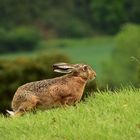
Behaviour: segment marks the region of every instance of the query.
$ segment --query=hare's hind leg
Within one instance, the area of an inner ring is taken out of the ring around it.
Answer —
[[[30,97],[26,96],[26,100],[20,104],[20,105],[17,111],[15,111],[14,116],[20,116],[24,114],[24,113],[32,110],[36,108],[39,103],[39,100],[37,96],[33,95],[29,95],[29,96]]]

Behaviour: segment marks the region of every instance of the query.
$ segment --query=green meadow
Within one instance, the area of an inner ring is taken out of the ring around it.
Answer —
[[[12,118],[1,116],[0,119],[0,139],[3,140],[62,140],[94,140],[92,139],[99,140],[139,140],[140,136],[140,90],[133,89],[129,88],[130,89],[124,89],[120,91],[112,92],[108,91],[95,93],[95,96],[92,96],[81,102],[75,106],[65,108],[61,108],[49,110],[45,112],[37,111],[37,114],[28,113],[22,117]]]

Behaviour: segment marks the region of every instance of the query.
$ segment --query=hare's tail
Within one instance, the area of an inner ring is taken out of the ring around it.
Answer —
[[[6,110],[6,111],[10,116],[14,116],[16,114],[12,111]]]

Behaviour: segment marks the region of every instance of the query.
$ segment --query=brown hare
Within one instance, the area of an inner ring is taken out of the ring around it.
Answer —
[[[88,80],[93,79],[96,77],[96,73],[92,69],[90,66],[82,64],[72,64],[62,63],[58,63],[53,65],[53,70],[56,72],[62,73],[66,73],[66,75],[58,77],[51,79],[49,79],[38,81],[28,83],[19,87],[16,92],[13,98],[12,103],[12,107],[13,111],[7,111],[10,115],[15,116],[19,116],[23,114],[28,111],[32,110],[36,108],[50,109],[51,108],[69,105],[73,105],[78,102],[79,102],[83,94],[84,89],[86,84]]]

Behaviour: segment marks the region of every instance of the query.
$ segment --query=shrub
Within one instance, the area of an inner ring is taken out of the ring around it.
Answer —
[[[124,26],[121,31],[115,38],[116,42],[117,45],[112,54],[112,57],[110,61],[111,62],[105,63],[104,68],[104,73],[106,73],[105,77],[104,78],[107,83],[111,86],[113,87],[116,86],[120,86],[121,84],[125,85],[127,84],[131,84],[135,86],[137,86],[139,85],[138,78],[139,65],[135,62],[137,61],[131,61],[132,59],[130,58],[136,58],[140,60],[140,38],[139,40],[140,32],[140,26],[131,24],[127,24],[129,25]]]
[[[40,34],[36,29],[32,27],[22,27],[24,26],[16,28],[9,30],[8,30],[1,28],[0,31],[0,53],[12,52],[25,51],[29,51],[34,50],[41,38]]]

